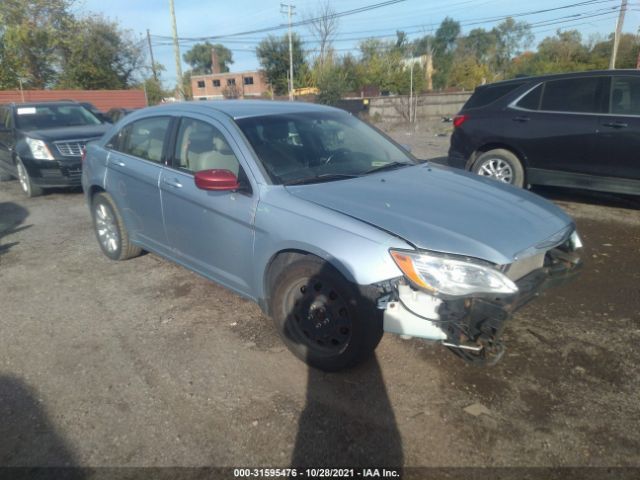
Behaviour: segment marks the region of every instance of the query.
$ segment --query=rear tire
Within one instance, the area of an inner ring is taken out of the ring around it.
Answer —
[[[369,357],[375,349],[383,335],[382,318],[382,311],[376,308],[375,299],[364,294],[354,285],[348,281],[332,266],[316,257],[308,256],[289,265],[275,280],[271,304],[271,314],[280,335],[287,347],[298,357],[311,366],[326,371],[337,371],[354,366]]]
[[[92,213],[94,228],[99,245],[105,255],[111,259],[119,261],[126,260],[138,256],[142,252],[141,248],[131,243],[129,239],[129,235],[119,211],[113,200],[109,194],[105,192],[100,192],[95,195],[92,202]]]
[[[493,149],[481,154],[473,164],[472,171],[479,175],[484,176],[519,187],[523,187],[524,183],[524,170],[522,164],[516,155],[510,151],[505,149]]]
[[[43,188],[35,184],[29,174],[21,159],[17,157],[17,161],[16,165],[18,174],[18,179],[22,190],[25,195],[30,198],[35,197],[42,195],[44,191]]]

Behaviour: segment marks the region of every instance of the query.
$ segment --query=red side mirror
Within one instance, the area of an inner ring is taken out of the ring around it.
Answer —
[[[239,186],[238,180],[235,174],[228,170],[222,169],[216,169],[212,170],[205,170],[196,172],[194,178],[196,186],[200,189],[214,191],[228,191],[237,190]]]

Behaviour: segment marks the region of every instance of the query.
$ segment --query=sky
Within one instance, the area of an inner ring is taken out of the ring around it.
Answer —
[[[406,31],[410,40],[435,32],[440,22],[448,16],[460,22],[463,34],[474,28],[491,28],[509,15],[519,15],[515,19],[529,22],[536,39],[532,47],[547,36],[553,35],[558,28],[562,30],[578,29],[586,39],[593,35],[606,36],[614,32],[620,0],[538,0],[534,1],[492,0],[403,0],[394,4],[346,16],[340,18],[334,46],[340,53],[352,52],[356,54],[359,41],[369,36],[395,38],[396,29]],[[320,5],[320,0],[174,0],[178,37],[200,37],[224,35],[283,25],[288,21],[281,12],[281,3],[290,3],[295,6],[293,22],[316,16]],[[166,87],[174,86],[176,77],[175,58],[171,42],[155,37],[172,35],[168,0],[78,0],[75,10],[78,15],[99,14],[118,22],[122,28],[131,30],[134,36],[142,41],[146,39],[146,30],[150,30],[155,61],[163,64],[166,69],[161,76]],[[214,40],[210,43],[221,43],[232,50],[234,62],[230,71],[241,71],[257,69],[259,65],[255,54],[255,47],[268,33],[257,33]],[[640,25],[640,0],[629,0],[623,31],[637,34]],[[338,13],[381,3],[385,0],[330,0],[333,10]],[[313,51],[317,46],[307,25],[293,28],[305,40],[305,49]],[[194,42],[182,41],[180,47],[181,54],[187,51]],[[286,34],[286,28],[269,33],[279,35]],[[182,62],[183,71],[189,66]],[[545,12],[540,10],[557,9]]]

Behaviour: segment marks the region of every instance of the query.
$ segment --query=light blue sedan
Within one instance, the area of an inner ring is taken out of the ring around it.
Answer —
[[[440,342],[471,363],[495,362],[502,356],[501,332],[511,313],[549,285],[564,281],[578,271],[580,240],[572,220],[556,206],[531,193],[492,180],[418,161],[411,154],[381,133],[344,111],[310,104],[260,101],[185,102],[144,109],[125,117],[100,140],[87,146],[82,182],[101,250],[112,260],[126,260],[146,250],[169,259],[255,301],[272,318],[284,342],[293,353],[316,368],[332,371],[351,366],[371,355],[385,331]]]

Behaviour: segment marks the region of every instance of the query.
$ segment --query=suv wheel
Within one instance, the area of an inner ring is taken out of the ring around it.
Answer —
[[[271,313],[280,335],[287,347],[298,357],[313,367],[327,371],[336,371],[356,365],[370,356],[381,339],[383,332],[381,310],[376,309],[374,300],[362,294],[336,270],[327,263],[313,256],[309,256],[288,266],[276,279],[272,297]]]
[[[472,169],[473,172],[479,175],[488,177],[502,182],[511,184],[518,187],[522,187],[524,183],[524,171],[521,163],[517,157],[511,152],[505,149],[495,149],[482,153],[474,163]]]
[[[141,249],[130,242],[128,233],[121,216],[111,196],[105,192],[100,192],[94,196],[92,204],[92,212],[94,227],[97,239],[104,254],[112,260],[125,260],[137,256],[141,253]]]
[[[27,197],[35,197],[43,194],[43,189],[34,183],[29,174],[21,159],[17,158],[17,167],[18,179],[22,190]]]

